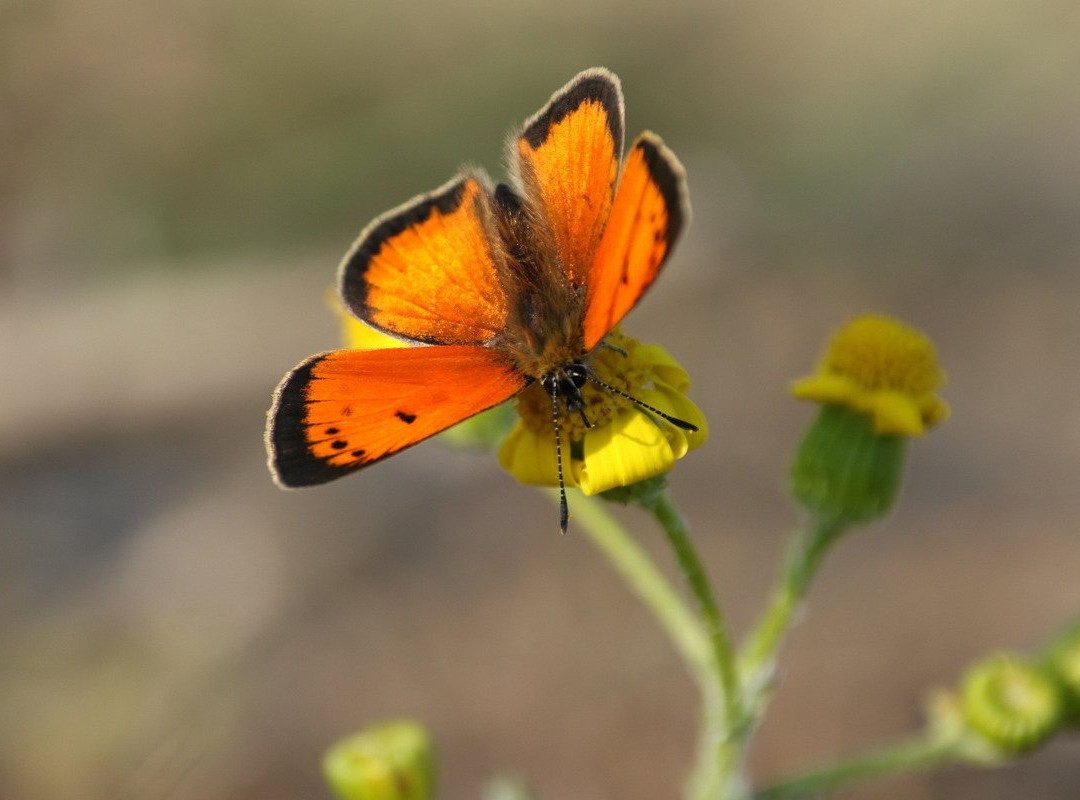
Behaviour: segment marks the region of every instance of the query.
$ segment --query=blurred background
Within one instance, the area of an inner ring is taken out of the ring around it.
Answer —
[[[298,360],[337,345],[337,326],[324,301],[339,259],[366,221],[473,162],[502,175],[504,137],[582,67],[606,65],[623,78],[630,137],[646,127],[658,131],[687,165],[695,219],[663,278],[629,320],[629,334],[665,343],[689,369],[713,438],[681,463],[671,479],[737,630],[745,631],[763,600],[796,513],[785,496],[783,470],[813,410],[788,399],[787,383],[810,369],[826,336],[849,316],[871,310],[895,314],[932,334],[948,372],[953,419],[912,448],[904,497],[892,518],[847,538],[826,565],[784,659],[783,682],[751,761],[761,780],[915,730],[928,689],[953,683],[969,662],[999,648],[1034,650],[1080,607],[1080,47],[1080,6],[1072,0],[655,2],[435,3],[256,0],[38,0],[0,5],[0,475],[0,797],[12,800],[323,798],[319,754],[338,737],[385,716],[414,715],[430,725],[441,749],[443,798],[475,798],[490,773],[519,773],[545,798],[673,798],[692,755],[698,699],[687,675],[655,625],[578,531],[559,537],[552,503],[500,471],[492,458],[425,444],[362,475],[320,488],[282,493],[268,478],[261,435],[272,388]],[[954,770],[858,787],[840,798],[1075,798],[1080,787],[1080,741],[1065,738],[999,771]],[[616,511],[667,569],[672,560],[643,514]]]

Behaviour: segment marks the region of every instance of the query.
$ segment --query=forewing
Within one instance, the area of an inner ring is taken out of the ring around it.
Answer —
[[[369,350],[337,350],[310,357],[287,375],[277,389],[269,414],[266,438],[270,468],[277,483],[288,488],[323,483],[379,461],[511,397],[523,387],[527,380],[496,352],[477,346],[445,346]]]
[[[515,142],[512,158],[522,191],[547,225],[565,275],[574,286],[585,284],[593,255],[599,243],[614,195],[623,143],[623,99],[618,77],[606,70],[597,68],[583,71],[555,94],[544,108],[526,122]]]
[[[637,139],[627,156],[616,196],[599,246],[592,264],[588,285],[584,326],[586,350],[592,349],[622,318],[635,304],[656,277],[689,219],[689,203],[684,170],[679,161],[657,135],[646,132]]]
[[[479,173],[465,173],[429,194],[418,197],[376,219],[361,234],[341,265],[339,277],[341,297],[346,307],[359,318],[384,332],[414,341],[438,344],[477,344],[488,341],[503,329],[507,316],[507,302],[497,271],[488,182]]]

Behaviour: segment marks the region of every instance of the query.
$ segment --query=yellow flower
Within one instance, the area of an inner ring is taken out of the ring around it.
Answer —
[[[643,345],[615,330],[605,339],[609,346],[600,346],[589,364],[602,381],[663,412],[698,427],[697,431],[688,431],[657,418],[629,400],[605,390],[589,381],[582,388],[586,416],[591,424],[587,429],[580,415],[560,409],[564,480],[567,487],[577,487],[589,495],[632,484],[668,471],[678,459],[707,440],[707,420],[685,394],[690,385],[687,373],[661,345]],[[551,397],[539,382],[534,382],[518,396],[517,407],[520,418],[498,451],[500,464],[524,484],[558,486],[555,439]]]
[[[871,417],[875,433],[880,435],[921,436],[930,427],[944,420],[949,414],[948,405],[935,393],[944,381],[944,373],[938,363],[934,345],[924,334],[888,316],[869,314],[852,320],[835,334],[820,364],[816,375],[796,381],[791,388],[795,397],[830,404],[842,405]]]

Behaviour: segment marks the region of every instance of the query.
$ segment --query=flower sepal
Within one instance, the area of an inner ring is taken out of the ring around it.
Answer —
[[[883,436],[875,433],[871,417],[840,405],[823,405],[799,447],[790,471],[790,486],[795,499],[820,520],[851,523],[865,523],[881,517],[891,509],[898,491],[905,455],[905,438],[898,436]]]
[[[617,486],[601,492],[599,496],[608,501],[623,505],[636,504],[646,506],[655,501],[667,488],[667,478],[666,473],[642,480],[626,486]]]

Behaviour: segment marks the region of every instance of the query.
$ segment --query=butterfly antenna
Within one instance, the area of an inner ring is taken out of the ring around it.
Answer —
[[[550,393],[552,401],[552,418],[555,440],[558,482],[560,498],[560,532],[565,535],[567,531],[569,516],[563,473],[561,446],[561,431],[559,419],[558,394],[558,388],[557,381],[552,380],[550,384]]]
[[[684,430],[695,432],[700,429],[691,423],[668,414],[603,381],[590,369],[588,373],[590,379],[599,386],[609,392],[620,396],[632,402],[651,413]]]

